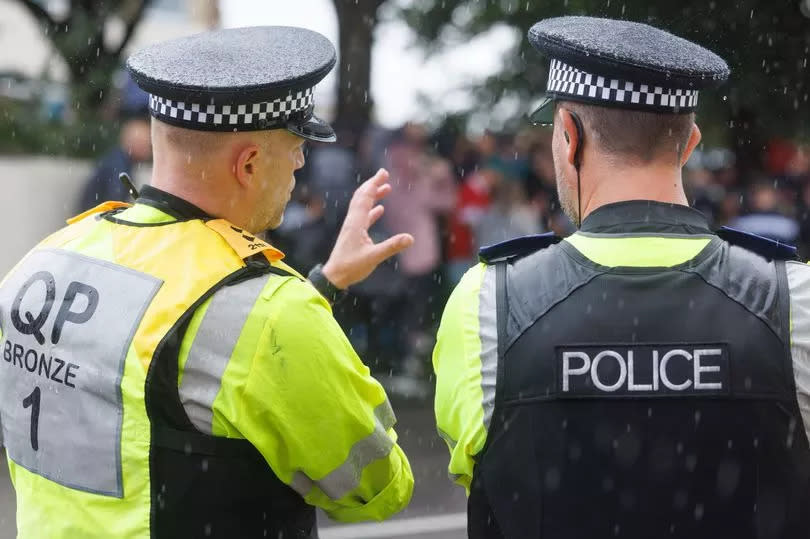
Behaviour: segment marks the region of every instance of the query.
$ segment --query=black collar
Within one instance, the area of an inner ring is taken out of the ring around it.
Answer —
[[[189,220],[198,219],[207,220],[212,217],[195,205],[183,199],[172,194],[149,185],[147,185],[142,188],[136,201],[137,204],[144,204],[155,208],[179,220]]]
[[[584,219],[580,231],[587,233],[642,233],[649,232],[692,235],[697,234],[712,234],[705,216],[700,212],[687,206],[676,204],[644,200],[632,200],[608,204],[597,208]]]

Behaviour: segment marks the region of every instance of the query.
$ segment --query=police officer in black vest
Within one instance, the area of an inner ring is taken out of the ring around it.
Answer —
[[[540,21],[528,32],[531,43],[551,60],[546,100],[534,120],[553,122],[553,154],[560,200],[579,231],[563,241],[549,236],[524,237],[481,250],[481,263],[470,270],[456,288],[445,310],[434,356],[437,379],[436,413],[439,431],[451,450],[450,472],[469,492],[469,536],[475,539],[580,538],[803,539],[810,536],[810,452],[807,435],[810,418],[810,268],[795,261],[794,248],[728,229],[712,232],[702,214],[688,207],[680,172],[701,137],[694,120],[699,90],[721,84],[730,74],[725,61],[698,45],[643,24],[583,17],[564,17]]]

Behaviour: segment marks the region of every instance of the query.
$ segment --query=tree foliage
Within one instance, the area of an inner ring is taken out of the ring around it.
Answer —
[[[702,92],[699,112],[703,124],[709,126],[727,126],[727,129],[709,129],[710,138],[728,137],[725,142],[737,149],[739,155],[749,148],[759,148],[766,136],[808,136],[810,128],[809,73],[807,64],[810,54],[810,3],[805,0],[736,0],[732,2],[709,0],[683,0],[675,2],[650,2],[646,0],[413,0],[400,9],[401,15],[417,34],[428,52],[458,45],[498,24],[508,25],[521,35],[515,49],[504,58],[501,71],[488,79],[476,89],[478,108],[491,111],[494,105],[504,100],[518,100],[525,111],[531,100],[544,90],[548,62],[533,50],[525,36],[532,24],[543,18],[564,15],[585,15],[623,19],[648,23],[706,46],[726,59],[732,71],[730,81],[717,91]]]
[[[120,66],[121,55],[142,18],[150,0],[70,0],[64,14],[58,15],[43,7],[43,2],[32,0],[18,0],[36,20],[44,35],[64,61],[68,69],[74,102],[80,108],[96,110],[111,86],[112,73]],[[109,38],[109,27],[113,20],[123,25],[120,38],[114,41]]]

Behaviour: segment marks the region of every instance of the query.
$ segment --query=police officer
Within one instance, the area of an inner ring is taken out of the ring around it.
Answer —
[[[722,83],[730,73],[724,60],[698,45],[641,23],[583,17],[563,17],[540,21],[528,32],[532,45],[550,59],[547,100],[536,119],[546,113],[553,122],[553,154],[559,194],[565,211],[580,230],[563,241],[549,236],[524,237],[481,250],[481,263],[466,274],[446,306],[434,355],[437,378],[436,415],[439,430],[451,449],[450,474],[469,491],[469,537],[474,538],[581,538],[800,539],[810,534],[810,452],[806,433],[810,419],[810,268],[794,261],[794,248],[730,230],[712,232],[702,214],[688,207],[680,171],[701,138],[694,120],[699,90]]]
[[[329,303],[349,285],[366,277],[379,262],[412,243],[412,238],[401,234],[375,246],[366,230],[383,213],[376,202],[390,190],[383,171],[357,189],[331,259],[311,273],[309,282],[281,261],[283,254],[255,234],[278,225],[294,182],[293,172],[302,166],[304,139],[328,142],[335,138],[331,127],[313,115],[313,88],[335,65],[335,49],[322,35],[299,28],[255,27],[206,33],[145,48],[129,59],[128,68],[139,86],[150,93],[155,174],[132,207],[111,201],[76,218],[29,253],[0,286],[0,323],[3,333],[0,367],[0,415],[18,502],[17,522],[20,538],[135,537],[317,538],[315,505],[339,521],[385,519],[409,502],[414,480],[407,459],[396,442],[394,414],[381,386],[372,378],[331,315]]]

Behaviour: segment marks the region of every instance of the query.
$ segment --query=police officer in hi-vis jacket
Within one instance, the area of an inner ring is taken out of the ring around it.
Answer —
[[[313,88],[335,65],[335,49],[322,35],[293,27],[255,27],[211,32],[148,47],[129,58],[128,69],[139,86],[150,93],[154,166],[151,185],[144,188],[133,206],[110,201],[79,216],[33,249],[0,284],[0,324],[3,354],[0,363],[0,421],[17,498],[17,525],[20,538],[317,538],[315,506],[339,521],[383,520],[403,508],[410,498],[414,481],[408,461],[396,441],[394,413],[380,384],[373,379],[330,313],[330,305],[347,286],[366,277],[378,263],[413,243],[406,233],[374,245],[366,231],[383,213],[377,202],[390,190],[384,170],[358,188],[331,257],[306,279],[281,261],[283,254],[256,235],[279,224],[303,158],[304,139],[326,142],[336,139],[331,127],[313,115]]]
[[[450,474],[469,491],[469,536],[473,539],[664,539],[805,539],[810,531],[810,268],[796,261],[794,248],[728,229],[711,231],[703,214],[689,208],[680,171],[702,136],[695,122],[699,90],[721,84],[730,74],[725,61],[702,47],[645,24],[584,17],[565,17],[542,20],[529,30],[529,41],[550,60],[546,101],[533,119],[553,125],[553,156],[561,205],[580,230],[562,241],[550,236],[525,237],[483,249],[480,263],[465,275],[445,307],[434,355],[437,425],[451,451]]]

